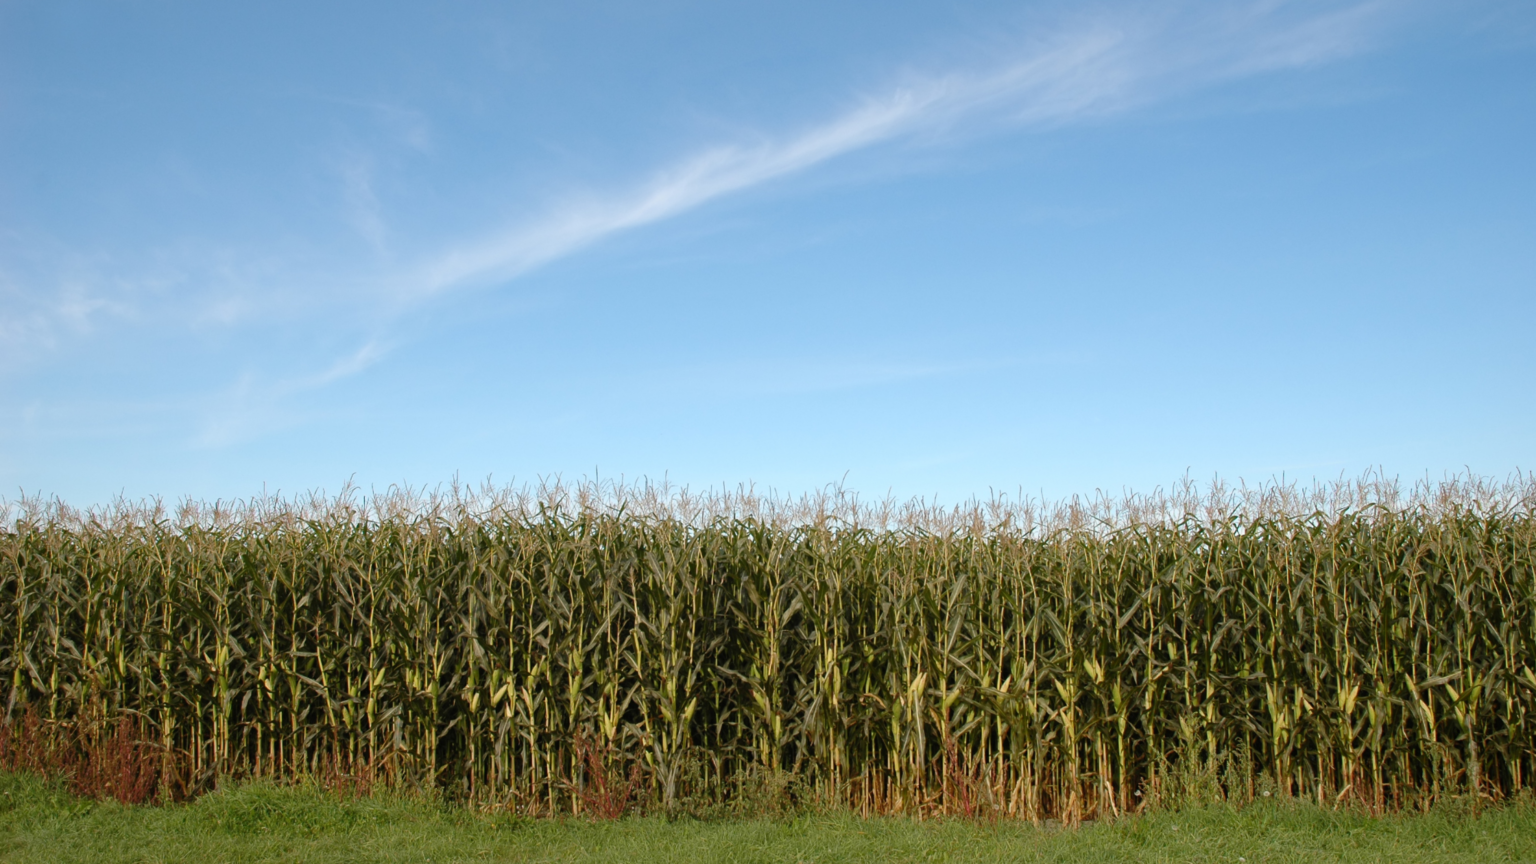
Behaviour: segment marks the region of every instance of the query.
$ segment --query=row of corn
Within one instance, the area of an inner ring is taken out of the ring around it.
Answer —
[[[932,530],[722,514],[711,519],[550,504],[448,518],[437,512],[282,514],[219,520],[21,518],[0,531],[0,674],[12,723],[28,711],[59,725],[86,714],[138,716],[191,778],[342,775],[437,787],[449,794],[535,813],[579,812],[590,790],[634,782],[636,803],[652,807],[722,806],[772,792],[870,812],[954,812],[1082,819],[1187,795],[1296,795],[1389,808],[1448,794],[1511,795],[1530,783],[1536,758],[1536,526],[1528,499],[1498,506],[1408,504],[1304,513],[1249,513],[1021,527],[1005,522]]]

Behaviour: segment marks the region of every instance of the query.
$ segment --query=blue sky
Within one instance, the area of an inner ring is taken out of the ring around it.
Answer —
[[[1330,479],[1375,468],[1405,478],[1532,469],[1536,422],[1536,5],[1509,0],[947,3],[743,2],[371,3],[16,2],[0,2],[0,489],[95,504],[117,495],[216,498],[358,486],[597,476],[805,492],[835,481],[867,494],[962,499],[996,490],[1056,497],[1099,489],[1148,491],[1184,477]]]

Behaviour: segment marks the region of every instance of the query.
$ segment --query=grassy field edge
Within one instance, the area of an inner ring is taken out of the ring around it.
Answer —
[[[1027,823],[858,817],[846,814],[803,814],[790,819],[680,820],[638,816],[609,822],[520,818],[477,812],[424,797],[385,794],[347,799],[318,789],[258,782],[222,789],[185,806],[134,807],[75,799],[59,785],[28,775],[0,773],[0,860],[11,862],[216,862],[281,861],[304,862],[652,861],[727,862],[862,862],[1081,861],[1207,862],[1374,861],[1413,862],[1536,861],[1536,807],[1525,801],[1472,812],[1450,805],[1428,813],[1380,817],[1296,802],[1262,803],[1238,809],[1222,805],[1191,807],[1069,829],[1038,828]]]

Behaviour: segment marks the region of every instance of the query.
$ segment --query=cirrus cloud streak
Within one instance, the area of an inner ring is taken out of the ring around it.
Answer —
[[[1034,38],[1009,61],[982,72],[911,74],[882,94],[866,97],[844,113],[795,135],[710,147],[661,170],[636,188],[615,194],[577,196],[534,219],[451,248],[427,262],[411,281],[407,294],[427,297],[459,286],[507,281],[589,246],[613,234],[675,217],[708,203],[878,145],[943,137],[987,127],[1048,127],[1102,118],[1140,105],[1237,78],[1322,64],[1355,54],[1367,46],[1396,6],[1381,0],[1340,4],[1264,1],[1200,11],[1181,9],[1100,11],[1081,21],[1059,25],[1051,35]]]

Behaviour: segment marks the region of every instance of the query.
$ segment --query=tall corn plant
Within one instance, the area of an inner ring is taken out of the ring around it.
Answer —
[[[1443,495],[1338,507],[1132,508],[1097,516],[1067,509],[1054,521],[931,514],[892,524],[728,506],[701,515],[677,502],[633,509],[559,495],[500,509],[277,504],[222,518],[171,518],[156,510],[95,517],[31,509],[0,533],[0,666],[10,720],[32,710],[61,728],[126,711],[151,723],[180,782],[204,788],[227,776],[326,776],[423,786],[532,813],[576,812],[620,777],[641,777],[641,804],[667,809],[758,794],[765,788],[870,812],[943,812],[1075,819],[1125,811],[1159,798],[1282,794],[1392,808],[1447,794],[1507,795],[1530,785],[1536,717],[1536,532],[1528,487],[1496,499],[1457,501]]]

